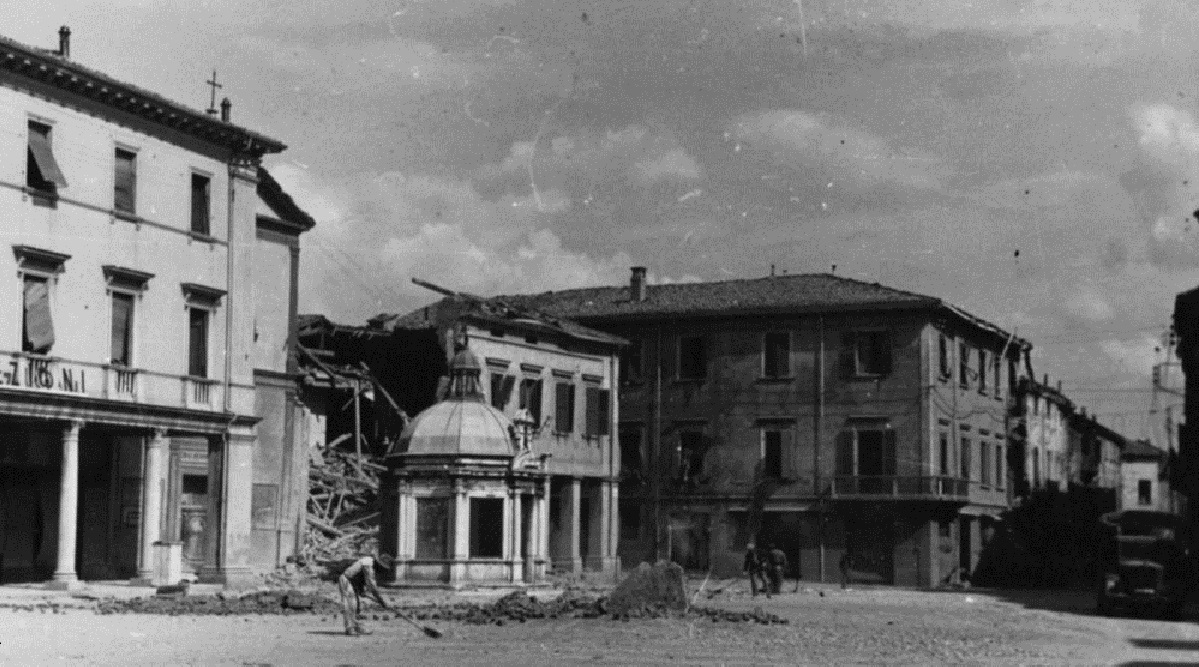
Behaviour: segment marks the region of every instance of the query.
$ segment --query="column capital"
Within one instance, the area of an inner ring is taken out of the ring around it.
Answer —
[[[152,447],[160,447],[165,446],[167,439],[167,429],[163,428],[156,428],[152,430],[148,443]]]

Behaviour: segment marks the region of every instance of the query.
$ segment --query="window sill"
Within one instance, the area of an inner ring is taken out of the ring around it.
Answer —
[[[113,209],[109,214],[114,218],[137,224],[142,224],[144,221],[133,212],[130,212]]]
[[[185,380],[196,383],[219,384],[221,381],[217,379],[190,375],[184,375],[181,377]]]

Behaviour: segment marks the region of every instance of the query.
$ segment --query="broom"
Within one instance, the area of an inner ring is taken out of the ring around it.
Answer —
[[[401,609],[393,608],[390,610],[396,615],[419,629],[427,636],[431,638],[443,638],[443,632],[429,626],[423,626],[400,610]]]

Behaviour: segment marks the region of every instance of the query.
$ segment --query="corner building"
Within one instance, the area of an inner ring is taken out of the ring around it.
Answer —
[[[56,52],[0,39],[0,244],[0,354],[0,582],[43,581],[69,588],[81,580],[129,579],[160,583],[181,577],[236,586],[294,553],[307,480],[302,434],[296,432],[292,359],[300,234],[314,225],[261,166],[262,156],[284,150],[284,144],[230,123],[231,106],[226,99],[219,115],[201,113],[78,64],[70,58],[69,30],[63,29]]]

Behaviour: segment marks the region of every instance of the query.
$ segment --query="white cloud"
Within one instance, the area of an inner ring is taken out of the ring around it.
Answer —
[[[1088,322],[1103,322],[1110,321],[1116,315],[1113,307],[1101,295],[1089,290],[1084,290],[1070,299],[1067,305],[1068,312],[1078,318]]]
[[[1129,341],[1112,340],[1100,342],[1100,348],[1114,361],[1120,364],[1129,373],[1140,375],[1147,375],[1158,357],[1157,348],[1159,344],[1155,337],[1148,336],[1140,339]]]
[[[696,161],[681,148],[675,148],[655,157],[637,162],[633,168],[636,174],[636,181],[643,185],[648,185],[658,181],[670,178],[685,179],[696,179],[700,177],[700,170]]]

